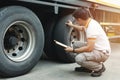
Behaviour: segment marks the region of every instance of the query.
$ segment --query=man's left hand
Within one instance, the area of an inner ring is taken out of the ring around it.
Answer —
[[[68,48],[67,46],[64,50],[67,52],[73,52],[73,48],[72,48],[68,46]]]

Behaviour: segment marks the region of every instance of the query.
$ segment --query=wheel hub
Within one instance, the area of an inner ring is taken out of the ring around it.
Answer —
[[[9,49],[14,48],[18,42],[18,39],[16,37],[12,36],[11,36],[8,41],[8,46],[11,46],[9,47],[7,48]]]
[[[19,40],[18,37],[19,36],[17,32],[14,30],[9,29],[5,36],[5,40],[4,45],[5,43],[5,49],[9,50],[14,48],[18,43]]]

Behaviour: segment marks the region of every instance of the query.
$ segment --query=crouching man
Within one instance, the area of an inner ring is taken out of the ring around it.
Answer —
[[[107,60],[111,52],[111,50],[110,46],[109,41],[104,31],[98,22],[93,19],[89,17],[89,15],[88,11],[84,8],[80,8],[76,10],[75,10],[72,15],[75,18],[76,22],[80,25],[76,25],[71,22],[73,21],[68,20],[68,22],[66,22],[66,24],[68,27],[72,27],[78,30],[78,31],[83,30],[83,28],[85,29],[86,33],[87,41],[87,45],[85,45],[85,46],[73,49],[74,48],[70,47],[65,48],[66,53],[67,52],[70,52],[77,53],[77,56],[75,58],[76,63],[77,63],[82,67],[77,67],[76,66],[75,71],[86,72],[91,72],[91,76],[96,77],[101,76],[104,71],[105,71],[105,67],[103,63]]]

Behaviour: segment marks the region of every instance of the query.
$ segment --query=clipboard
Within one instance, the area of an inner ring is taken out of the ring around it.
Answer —
[[[61,46],[65,48],[68,47],[68,46],[56,40],[53,41],[56,43],[56,44]]]

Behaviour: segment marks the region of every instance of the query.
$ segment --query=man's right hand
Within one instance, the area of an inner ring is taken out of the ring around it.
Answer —
[[[73,24],[71,20],[68,20],[65,24],[70,27],[72,27],[78,30],[79,31],[83,30],[84,28],[84,26],[81,26]]]
[[[71,20],[68,20],[65,24],[70,27],[73,27],[73,24]]]

